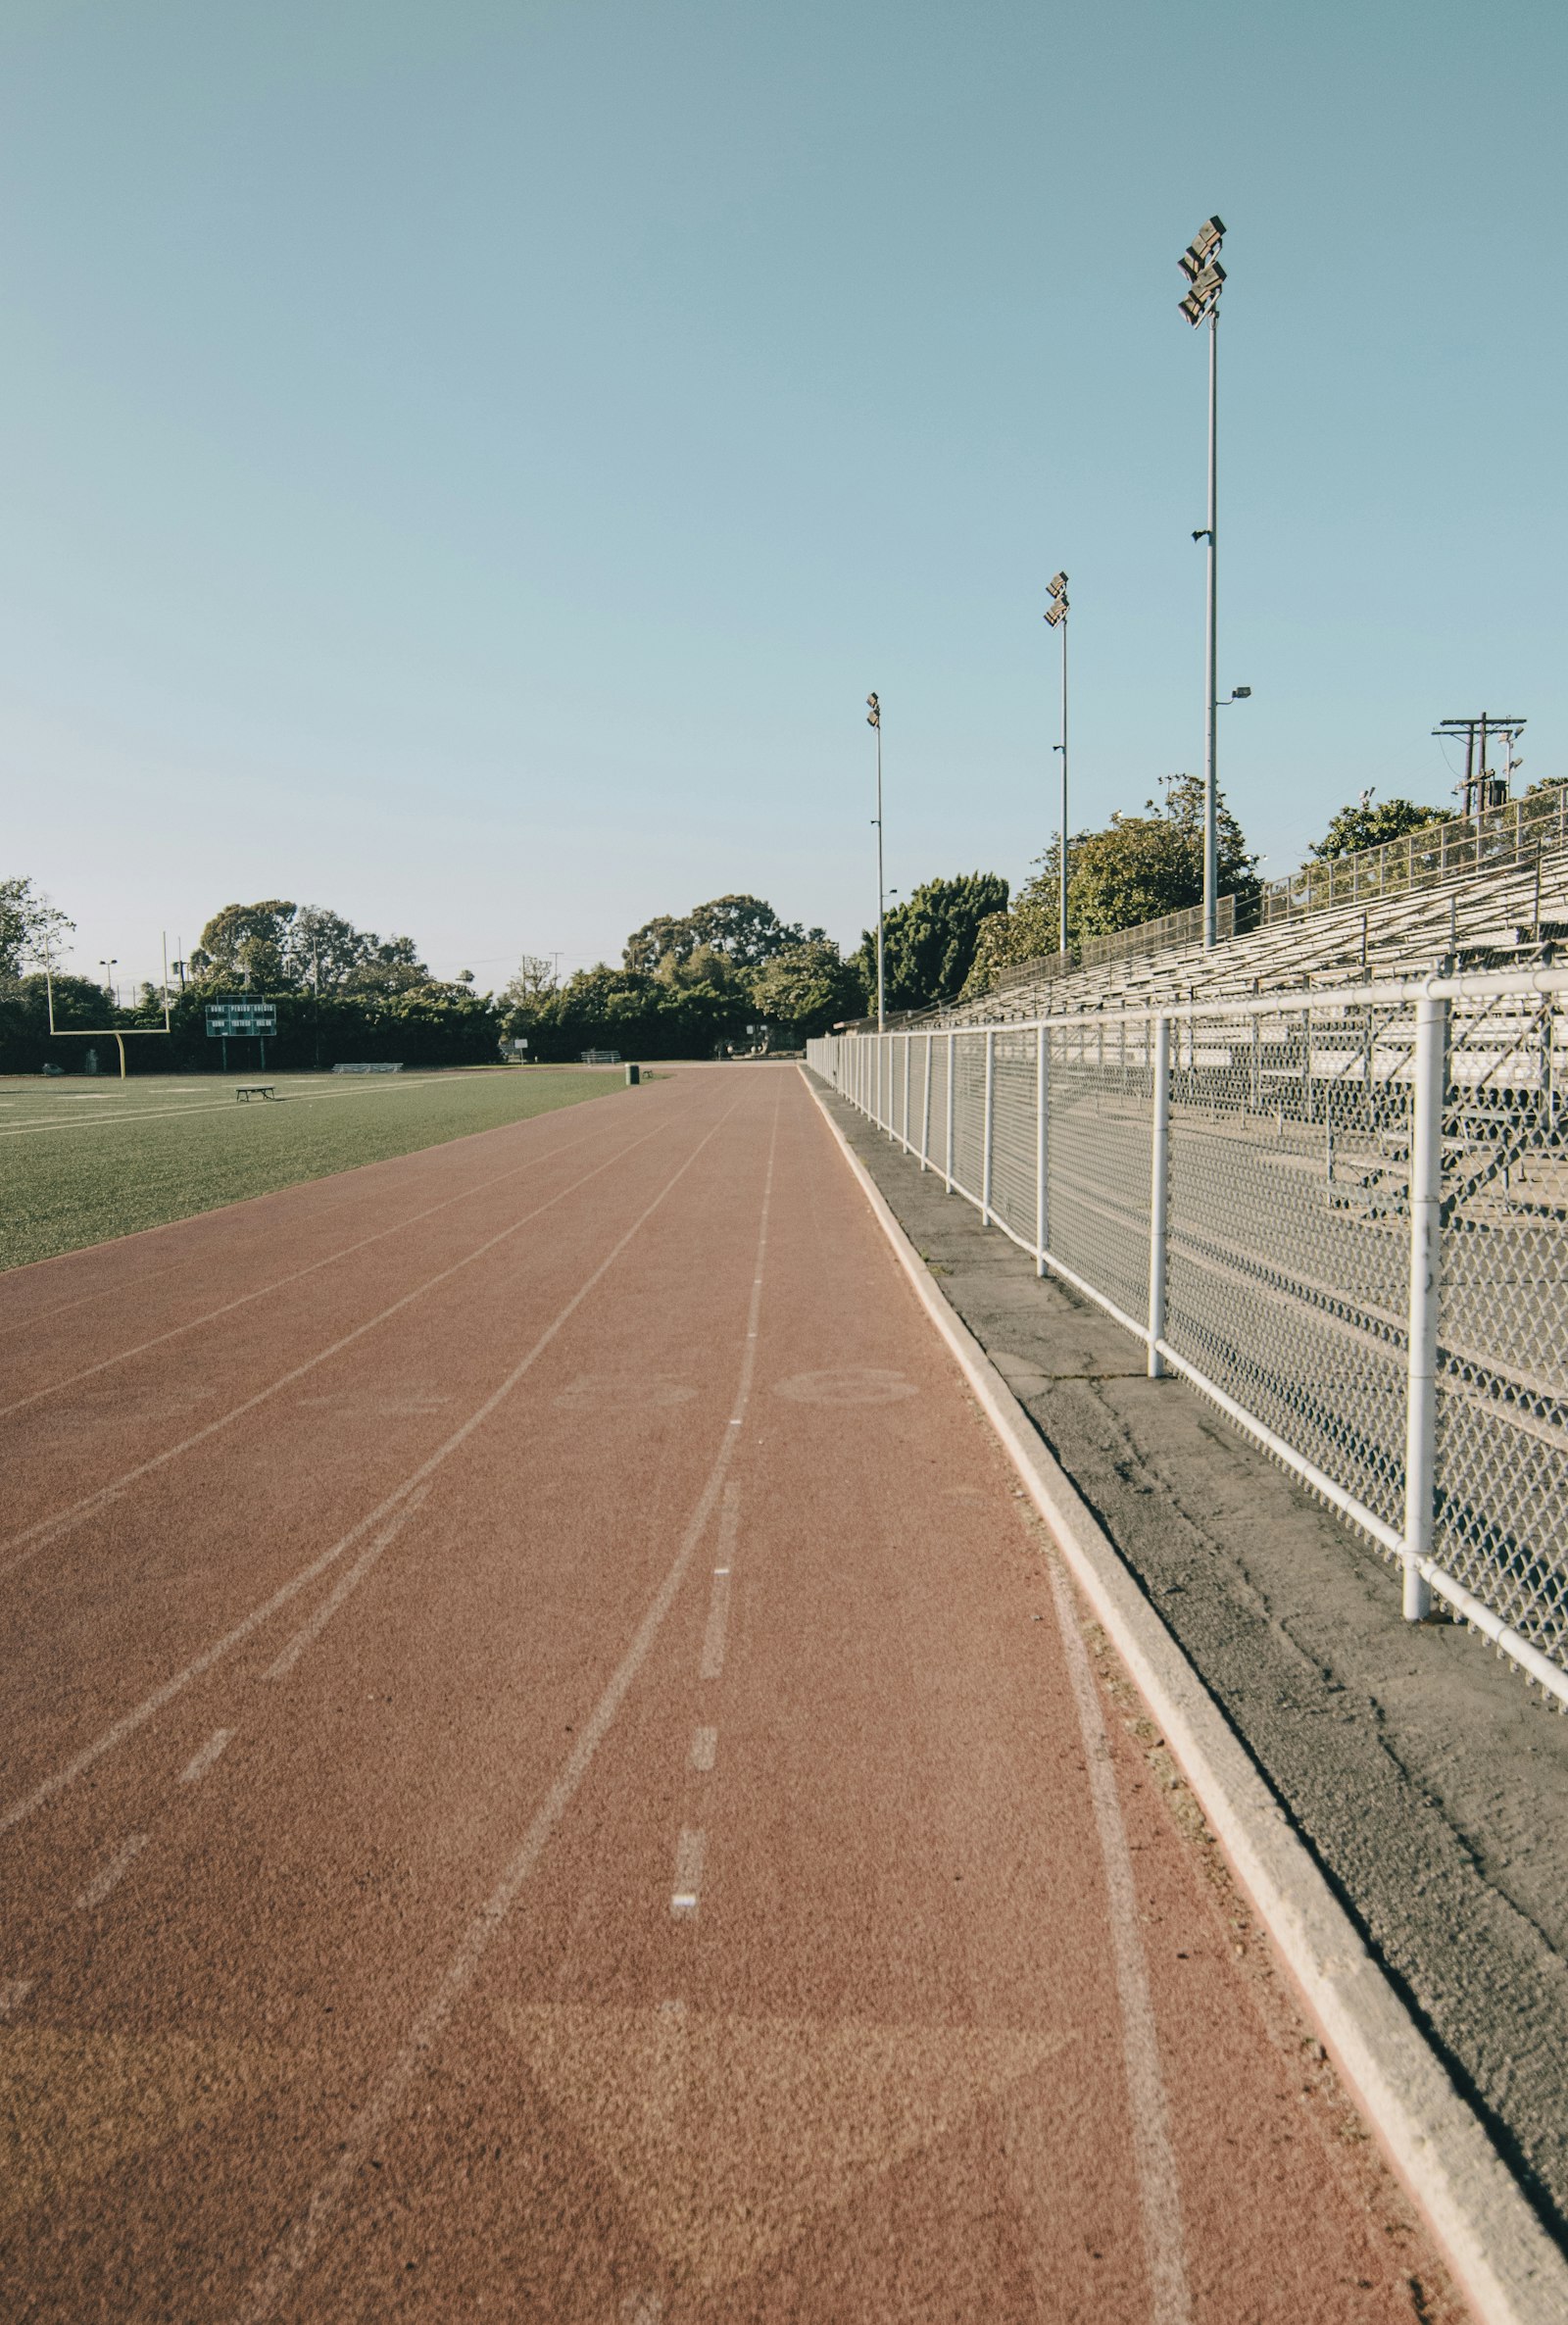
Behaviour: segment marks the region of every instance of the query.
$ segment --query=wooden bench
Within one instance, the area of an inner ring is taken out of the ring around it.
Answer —
[[[276,1096],[275,1085],[255,1084],[237,1086],[235,1092],[236,1101],[249,1101],[256,1098],[264,1100],[274,1100]]]

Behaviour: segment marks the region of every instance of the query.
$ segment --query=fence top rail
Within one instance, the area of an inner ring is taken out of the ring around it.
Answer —
[[[1372,981],[1356,984],[1277,990],[1262,994],[1219,994],[1118,1008],[1102,1008],[997,1020],[972,1019],[951,1029],[957,1035],[980,1035],[990,1031],[1018,1033],[1039,1028],[1100,1029],[1121,1023],[1152,1024],[1158,1020],[1232,1018],[1336,1011],[1350,1005],[1414,1003],[1422,999],[1478,1000],[1514,996],[1527,998],[1568,994],[1568,966],[1528,970],[1502,970]],[[922,1028],[890,1029],[887,1038],[917,1038]],[[867,1038],[854,1034],[837,1038]]]

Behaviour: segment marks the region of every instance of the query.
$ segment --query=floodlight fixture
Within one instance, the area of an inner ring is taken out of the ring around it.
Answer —
[[[1223,223],[1216,214],[1210,218],[1199,231],[1179,262],[1190,280],[1196,279],[1215,250],[1220,247],[1225,231]]]
[[[1045,614],[1044,618],[1048,624],[1054,627],[1065,620],[1068,609],[1064,603],[1057,603],[1050,608]]]
[[[1068,577],[1065,571],[1057,571],[1048,586],[1048,594],[1054,599],[1065,599]]]
[[[1234,688],[1230,700],[1235,701],[1250,699],[1253,690],[1250,686],[1242,685]]]
[[[868,709],[867,724],[876,729],[880,727],[880,708],[878,695],[873,691],[866,698]]]

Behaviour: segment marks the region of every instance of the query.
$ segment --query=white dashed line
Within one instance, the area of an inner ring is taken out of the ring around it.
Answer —
[[[31,1978],[13,1978],[0,1981],[0,2018],[22,2005],[32,1989],[34,1982]]]
[[[703,1647],[700,1675],[703,1680],[715,1679],[721,1674],[725,1656],[730,1583],[729,1568],[714,1569],[710,1607]]]
[[[701,1829],[682,1828],[677,1848],[674,1890],[671,1899],[671,1913],[678,1916],[694,1914],[697,1909],[706,1851],[706,1835]]]
[[[190,1784],[198,1781],[208,1773],[232,1738],[234,1731],[226,1729],[218,1729],[179,1773],[178,1783]]]
[[[700,1727],[695,1730],[690,1755],[691,1767],[700,1772],[711,1772],[715,1762],[717,1739],[717,1729],[712,1727]]]
[[[485,1955],[531,1877],[649,1654],[705,1536],[730,1457],[727,1433],[679,1548],[628,1648],[516,1849],[503,1868],[489,1896],[475,1911],[444,1972],[411,2024],[392,2061],[336,2139],[334,2159],[252,2278],[235,2314],[234,2325],[269,2325],[310,2261],[335,2213],[363,2175],[367,2154],[381,2136],[411,2084],[422,2070],[479,1972]],[[762,1200],[763,1222],[771,1200],[778,1114],[776,1107]],[[750,1397],[756,1356],[749,1349],[743,1360],[740,1392],[743,1405]],[[761,1300],[755,1291],[748,1319],[755,1323]],[[709,1137],[729,1120],[732,1106]],[[683,1170],[709,1141],[705,1137]]]
[[[720,1563],[715,1564],[699,1675],[706,1680],[717,1678],[722,1671],[726,1649],[731,1560],[738,1532],[739,1514],[739,1487],[732,1482],[724,1487],[718,1527],[717,1554]]]
[[[100,1871],[75,1900],[77,1910],[92,1910],[104,1901],[147,1845],[148,1837],[145,1833],[131,1834],[118,1853]]]

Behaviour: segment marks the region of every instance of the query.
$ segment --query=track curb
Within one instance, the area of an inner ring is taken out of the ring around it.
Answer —
[[[1191,1663],[980,1345],[946,1298],[804,1067],[801,1074],[918,1299],[955,1358],[1095,1614],[1129,1669],[1239,1879],[1299,1989],[1337,2066],[1437,2237],[1480,2325],[1558,2325],[1568,2314],[1568,2263],[1335,1896],[1310,1853]]]

